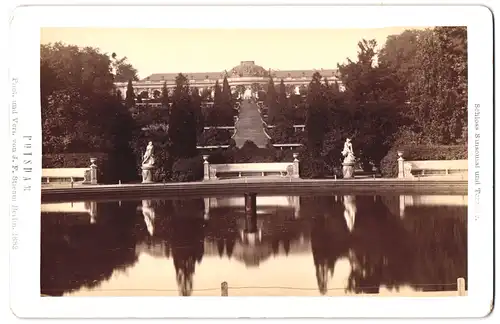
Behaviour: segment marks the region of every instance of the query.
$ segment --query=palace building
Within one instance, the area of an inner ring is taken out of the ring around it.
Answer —
[[[340,82],[336,76],[337,70],[331,69],[307,70],[266,70],[262,66],[256,65],[254,61],[242,61],[239,65],[234,67],[229,70],[216,72],[199,72],[183,73],[188,78],[190,86],[197,87],[201,92],[205,89],[213,90],[217,80],[222,85],[223,78],[227,75],[232,91],[236,90],[238,86],[244,86],[246,90],[255,92],[259,89],[265,90],[270,76],[272,76],[277,86],[283,79],[285,85],[294,87],[296,94],[301,86],[307,86],[310,82],[314,73],[319,72],[323,78],[332,83],[336,81]],[[161,91],[165,82],[168,89],[173,89],[175,86],[175,79],[179,73],[155,73],[141,80],[133,82],[134,91],[137,95],[144,92],[148,92],[148,97],[153,98],[155,91]],[[127,82],[117,82],[115,84],[118,90],[125,96],[127,86]]]

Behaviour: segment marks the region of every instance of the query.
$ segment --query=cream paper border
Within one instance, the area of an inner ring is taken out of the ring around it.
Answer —
[[[63,7],[48,6],[44,7],[20,7],[15,10],[11,23],[9,51],[10,71],[10,123],[17,126],[10,142],[16,141],[16,152],[10,152],[14,163],[26,167],[24,154],[31,152],[33,172],[11,172],[9,190],[15,192],[15,201],[11,201],[10,302],[12,311],[19,317],[196,317],[447,317],[484,316],[489,312],[493,297],[493,212],[492,208],[493,94],[493,79],[492,14],[486,7],[476,6],[397,6],[341,7],[325,6],[267,7],[237,6],[198,7],[188,6],[158,7],[71,6]],[[316,298],[306,297],[250,297],[246,298],[220,297],[198,298],[154,297],[40,298],[40,185],[41,171],[41,146],[39,66],[40,27],[113,27],[184,28],[368,28],[398,26],[459,26],[468,26],[469,86],[469,165],[471,172],[479,172],[479,185],[475,184],[471,175],[469,186],[468,249],[468,295],[464,297],[417,298],[385,297],[354,297]],[[475,131],[474,106],[480,104],[480,114]],[[31,148],[24,147],[26,136],[31,136]],[[480,133],[480,141],[474,146],[475,135]],[[475,160],[475,150],[479,153],[478,166]],[[31,186],[31,190],[23,191],[24,186]],[[123,19],[108,19],[119,16]],[[14,184],[12,177],[18,177]]]

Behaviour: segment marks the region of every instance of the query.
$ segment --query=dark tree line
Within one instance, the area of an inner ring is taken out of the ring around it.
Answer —
[[[273,131],[282,142],[298,142],[292,128],[302,109],[306,115],[306,132],[303,140],[306,144],[306,155],[320,164],[324,163],[329,167],[339,166],[341,159],[340,152],[346,137],[352,137],[356,155],[364,167],[371,169],[371,165],[377,166],[392,146],[405,144],[424,145],[446,145],[467,144],[467,36],[465,27],[438,27],[423,30],[408,30],[398,35],[389,36],[383,48],[378,51],[376,40],[363,40],[358,43],[358,54],[356,60],[347,59],[346,63],[338,64],[338,78],[344,88],[341,92],[338,83],[329,84],[318,72],[314,74],[307,89],[301,89],[303,96],[295,96],[281,83],[277,93],[272,78],[269,82],[266,104],[269,108],[269,122],[278,126]]]
[[[389,36],[382,50],[377,50],[375,40],[359,41],[357,58],[338,65],[338,78],[344,89],[340,89],[339,83],[328,83],[320,73],[315,73],[308,87],[301,87],[299,94],[292,93],[282,80],[277,86],[271,76],[265,93],[257,83],[251,89],[259,91],[259,99],[264,100],[268,108],[268,123],[276,125],[273,131],[284,141],[306,143],[302,158],[304,169],[337,167],[341,161],[340,152],[346,137],[352,137],[356,156],[364,167],[377,166],[392,146],[405,144],[446,145],[467,144],[467,35],[465,27],[438,27],[424,30],[408,30],[398,35]],[[113,53],[111,57],[94,48],[83,48],[58,43],[41,46],[41,93],[43,154],[54,154],[99,152],[109,154],[110,160],[119,165],[117,177],[123,181],[139,176],[140,159],[148,141],[153,141],[156,147],[158,180],[171,180],[178,160],[189,160],[198,168],[199,157],[196,148],[197,139],[205,126],[234,126],[234,100],[227,78],[215,85],[214,106],[207,115],[201,112],[201,103],[207,96],[189,85],[187,78],[180,73],[176,79],[176,86],[170,97],[165,83],[155,95],[162,104],[161,108],[149,108],[146,112],[134,108],[137,99],[131,82],[137,79],[137,72],[125,58],[119,58]],[[113,84],[118,80],[129,80],[124,102]],[[306,132],[302,136],[294,132],[293,124],[306,123]],[[186,161],[184,169],[191,164]]]
[[[234,99],[233,99],[230,86],[226,75],[223,80],[222,89],[217,79],[215,86],[214,93],[214,105],[212,109],[208,112],[207,124],[211,126],[234,126]]]

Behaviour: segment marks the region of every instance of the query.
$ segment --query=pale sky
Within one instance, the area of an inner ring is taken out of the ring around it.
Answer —
[[[376,39],[379,46],[384,44],[387,36],[400,33],[413,27],[392,27],[373,29],[212,29],[155,29],[137,28],[133,29],[119,28],[42,28],[41,33],[41,44],[60,42],[73,45],[99,47],[103,53],[116,53],[119,57],[126,56],[131,64],[138,70],[140,78],[144,78],[153,73],[217,72],[231,69],[242,61],[253,61],[266,69],[290,70],[311,69],[335,69],[338,63],[345,62],[347,57],[355,59],[357,51],[357,43],[362,39]]]

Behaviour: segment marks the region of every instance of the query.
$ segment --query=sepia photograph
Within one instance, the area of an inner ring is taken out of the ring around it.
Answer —
[[[324,29],[234,29],[47,27],[40,29],[40,92],[42,147],[40,254],[40,295],[45,296],[298,296],[453,297],[468,295],[468,70],[468,26],[429,26],[423,27],[338,28]]]
[[[154,6],[25,6],[17,9],[10,22],[9,54],[10,218],[10,310],[18,318],[129,318],[222,319],[397,318],[467,318],[488,316],[494,308],[493,207],[493,23],[491,10],[483,6],[185,5]]]

